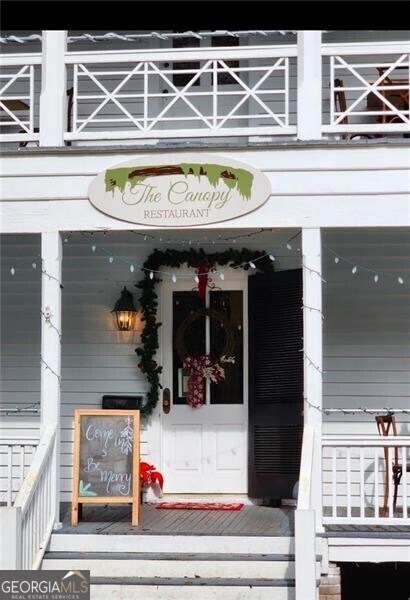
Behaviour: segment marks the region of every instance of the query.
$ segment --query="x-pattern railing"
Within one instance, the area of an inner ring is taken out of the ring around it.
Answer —
[[[34,65],[22,65],[16,72],[0,74],[0,79],[6,82],[0,89],[0,109],[6,113],[9,118],[2,119],[1,122],[2,127],[19,127],[25,133],[30,134],[34,133]],[[17,115],[17,111],[21,112],[22,116]],[[18,86],[18,90],[12,91]]]
[[[348,123],[350,117],[362,117],[362,123],[374,122],[375,117],[383,118],[384,123],[393,122],[406,128],[410,123],[409,103],[410,83],[410,54],[400,54],[394,62],[364,63],[350,63],[340,55],[330,57],[330,121],[331,125],[339,125]],[[402,91],[400,95],[403,100],[403,108],[392,103],[387,95],[393,91]],[[371,94],[380,102],[377,110],[363,108],[363,101],[368,100]],[[337,93],[344,95],[346,105],[345,110],[335,110],[335,97]],[[359,71],[364,69],[368,73],[377,71],[378,75],[373,81],[368,79]],[[338,80],[342,71],[344,77],[349,77],[349,82],[342,85],[336,86],[334,81]],[[351,91],[360,93],[356,98],[349,100],[347,93]],[[393,72],[398,79],[390,79]],[[361,85],[353,85],[358,81]],[[397,71],[398,67],[402,71]],[[404,75],[399,75],[404,71]]]
[[[118,64],[108,64],[95,71],[92,56],[83,61],[73,62],[73,130],[66,134],[66,139],[83,139],[96,137],[95,132],[103,128],[111,132],[120,124],[129,131],[123,131],[121,137],[180,137],[200,135],[249,135],[253,128],[255,133],[292,133],[295,128],[289,126],[289,56],[279,56],[271,57],[267,54],[260,59],[250,53],[239,55],[240,66],[231,66],[232,51],[229,55],[207,58],[204,54],[196,61],[199,66],[195,68],[188,64],[186,57],[182,59],[175,58],[171,69],[164,66],[165,58],[138,60],[131,64],[129,55],[125,59],[118,54]],[[185,85],[178,86],[173,78],[175,74],[186,76]],[[229,79],[230,86],[223,85],[220,81],[221,74]],[[90,81],[97,87],[98,93],[90,93]],[[110,92],[108,80],[115,79],[115,87]],[[107,114],[109,103],[114,110]],[[86,106],[89,102],[93,103],[92,110]],[[256,108],[250,109],[251,100]]]

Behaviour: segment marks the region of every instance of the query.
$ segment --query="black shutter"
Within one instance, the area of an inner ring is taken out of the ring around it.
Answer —
[[[293,486],[299,477],[299,472],[303,426],[303,354],[300,350],[303,346],[302,269],[249,276],[249,481],[248,492],[250,496],[270,499],[291,498]]]

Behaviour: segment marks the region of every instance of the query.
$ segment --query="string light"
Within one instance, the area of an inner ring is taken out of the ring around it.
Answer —
[[[135,268],[133,264],[131,264],[129,268],[130,270],[130,272],[134,272]]]
[[[381,277],[380,273],[374,269],[363,266],[353,262],[346,258],[342,257],[331,248],[323,244],[322,248],[334,256],[334,262],[337,264],[344,262],[351,265],[351,269],[353,276],[362,270],[370,273],[375,283],[379,282]],[[257,230],[234,236],[229,236],[223,237],[218,233],[218,243],[227,242],[235,242],[240,238],[249,238],[262,233],[277,231],[272,228],[259,228]],[[233,266],[232,269],[239,269],[248,266],[251,268],[256,268],[256,262],[267,257],[273,262],[277,259],[271,249],[249,262]],[[173,240],[170,238],[165,240],[166,244],[181,245],[191,244],[203,245],[204,239],[190,240]],[[136,267],[144,271],[148,270],[142,265],[135,265],[120,256],[116,256],[115,259],[126,264],[130,272],[134,272]],[[107,255],[110,264],[114,263],[114,257],[109,250],[100,245],[94,243],[91,247],[92,252],[96,252],[98,248]],[[135,231],[131,232],[145,240],[159,240],[164,241],[165,238]],[[401,275],[383,272],[383,277],[392,276],[398,284],[403,285],[407,282]],[[291,241],[300,236],[301,232],[300,230],[281,246],[292,250]],[[312,269],[305,264],[302,264],[303,268],[312,273],[316,273],[320,276],[322,281],[326,284],[326,281],[319,272]],[[172,273],[165,271],[158,271],[158,274],[165,277],[171,277]],[[94,237],[94,232],[79,232],[81,235]],[[17,272],[13,265],[9,272],[14,276]],[[209,240],[206,235],[204,238],[208,243],[215,244],[216,240]],[[51,278],[56,279],[43,270],[43,273]],[[105,228],[102,232],[105,236],[108,232]],[[36,263],[32,262],[32,267],[36,270]],[[72,234],[72,232],[64,239],[68,240]],[[61,288],[65,287],[59,282]],[[186,279],[188,276],[180,276]]]
[[[249,265],[252,269],[256,269],[256,265],[253,263],[255,262],[249,261]]]
[[[151,280],[154,278],[154,272],[152,271],[151,270],[149,276]]]
[[[44,365],[46,369],[47,370],[49,370],[58,380],[60,384],[61,382],[61,376],[56,373],[41,356],[40,359],[40,363]]]
[[[311,311],[315,311],[319,313],[320,314],[322,319],[326,318],[325,317],[323,313],[320,309],[303,304],[301,307],[302,311],[303,309],[307,309]]]
[[[177,281],[177,277],[176,277],[175,273],[172,273],[172,282],[175,283]]]
[[[298,351],[302,352],[305,358],[310,365],[321,374],[325,373],[327,371],[324,371],[312,361],[303,348]]]
[[[16,406],[9,408],[0,407],[0,412],[6,414],[6,415],[23,413],[38,414],[40,411],[40,402],[36,402],[31,404],[20,406]]]
[[[327,282],[322,276],[320,272],[307,266],[303,259],[302,265],[304,269],[311,273],[313,273],[320,277],[320,278],[323,283],[327,283]]]
[[[366,408],[362,407],[348,408],[336,407],[338,408],[327,408],[321,407],[311,402],[304,396],[304,403],[323,414],[328,415],[332,414],[355,415],[356,413],[361,414],[377,415],[381,414],[394,415],[395,413],[400,414],[410,414],[410,409],[385,407],[381,408]]]
[[[53,315],[52,316],[51,312],[49,308],[47,308],[45,313],[41,308],[40,311],[44,318],[46,322],[50,327],[56,331],[61,341],[62,335],[60,331],[53,323],[51,319]]]
[[[35,270],[37,267],[37,263],[36,262],[32,262],[32,268]]]

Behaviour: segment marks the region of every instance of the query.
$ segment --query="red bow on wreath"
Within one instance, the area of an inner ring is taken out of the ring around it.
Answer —
[[[220,383],[225,377],[225,371],[222,364],[228,362],[235,363],[234,357],[227,357],[223,356],[218,359],[212,358],[208,353],[199,357],[187,356],[183,362],[183,367],[189,371],[188,385],[187,402],[193,408],[199,407],[205,404],[205,382],[207,378],[214,383]]]
[[[198,286],[198,292],[199,298],[205,298],[207,285],[208,281],[208,274],[211,268],[211,265],[207,263],[202,263],[204,264],[194,265],[194,268],[196,268],[199,281]]]

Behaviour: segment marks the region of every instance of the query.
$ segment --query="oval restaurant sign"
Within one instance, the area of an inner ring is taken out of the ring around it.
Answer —
[[[140,162],[136,160],[120,164],[101,173],[92,181],[89,190],[89,199],[97,209],[116,218],[139,224],[164,227],[186,227],[214,223],[235,218],[253,211],[265,203],[270,195],[270,182],[264,174],[240,162],[211,155],[196,154],[198,155],[177,155],[157,156]]]

